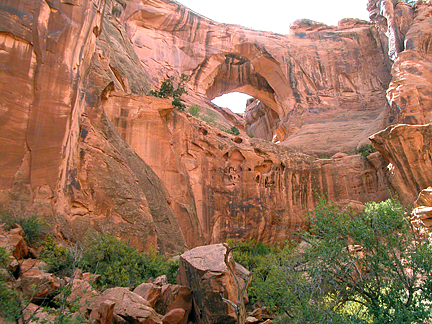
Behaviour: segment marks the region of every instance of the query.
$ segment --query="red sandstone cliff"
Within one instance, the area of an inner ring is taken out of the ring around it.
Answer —
[[[389,185],[384,161],[378,153],[366,160],[358,155],[327,159],[317,159],[301,153],[329,154],[340,151],[351,152],[374,133],[397,121],[427,123],[427,73],[422,73],[418,83],[402,77],[407,70],[414,79],[419,74],[408,65],[416,64],[421,71],[428,69],[427,39],[415,46],[425,32],[430,4],[418,5],[416,11],[402,5],[403,14],[412,14],[413,23],[408,19],[395,25],[379,11],[373,24],[355,20],[342,20],[336,28],[304,20],[294,23],[289,36],[255,31],[238,26],[219,24],[190,11],[176,2],[167,0],[69,0],[27,1],[5,1],[0,4],[0,95],[3,100],[0,107],[0,211],[39,214],[55,223],[57,233],[67,239],[79,238],[88,231],[107,232],[130,240],[143,250],[156,245],[161,252],[170,253],[188,247],[235,238],[253,237],[267,243],[281,242],[290,237],[290,231],[305,225],[304,213],[315,205],[317,194],[325,194],[335,202],[379,200],[387,197]],[[151,88],[156,88],[168,75],[189,74],[187,105],[199,104],[205,112],[214,111],[219,128],[235,125],[270,141],[275,134],[279,145],[257,138],[230,135],[186,113],[173,110],[169,100],[145,96]],[[209,99],[229,91],[243,91],[260,100],[261,104],[247,111],[244,122],[239,116],[213,106]],[[383,136],[378,148],[389,162],[393,157]],[[387,43],[399,53],[391,74]],[[400,36],[398,42],[386,42],[383,27]],[[413,54],[401,47],[403,37],[413,40]],[[409,185],[409,198],[422,188]],[[400,108],[404,99],[407,103],[403,112],[395,110],[395,102]],[[391,80],[389,96],[392,109],[387,105],[386,91]],[[403,89],[415,86],[415,95]],[[376,9],[378,3],[371,0],[369,6]],[[406,190],[392,181],[396,189]],[[400,150],[393,158],[399,160]]]

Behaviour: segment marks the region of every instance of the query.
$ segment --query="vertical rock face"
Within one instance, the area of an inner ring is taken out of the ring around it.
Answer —
[[[228,305],[223,299],[224,298],[237,304],[237,290],[234,277],[229,271],[224,261],[226,249],[222,244],[211,245],[195,248],[181,255],[180,259],[179,278],[181,284],[189,287],[193,292],[195,318],[199,324],[213,323],[216,324],[232,324],[237,323],[234,311]],[[236,269],[239,277],[247,278],[249,272],[240,265],[236,264]]]
[[[421,190],[429,187],[432,182],[432,156],[431,152],[432,138],[432,124],[426,125],[400,125],[392,126],[372,136],[371,140],[377,149],[389,163],[387,170],[388,177],[392,185],[397,191],[402,202],[408,205],[413,204]]]
[[[314,207],[319,195],[327,195],[332,201],[355,200],[364,201],[387,198],[387,180],[365,159],[359,156],[319,160],[303,154],[296,154],[289,150],[261,140],[243,138],[225,133],[189,115],[177,112],[169,113],[159,105],[151,105],[147,102],[152,99],[114,93],[103,105],[110,119],[114,121],[120,133],[124,132],[126,140],[144,160],[148,161],[153,169],[166,185],[172,201],[171,205],[179,219],[179,224],[190,247],[202,242],[209,243],[221,242],[231,238],[254,238],[269,244],[276,244],[290,238],[292,232],[305,225],[304,213]]]
[[[115,12],[117,1],[57,1],[6,1],[1,4],[0,36],[2,40],[1,69],[3,74],[0,92],[6,99],[2,105],[1,151],[5,155],[1,162],[2,176],[0,183],[2,209],[25,213],[32,212],[51,218],[52,222],[60,224],[59,230],[65,238],[82,237],[89,230],[107,232],[122,238],[126,238],[143,250],[156,245],[161,252],[169,253],[181,249],[185,244],[177,219],[169,204],[169,198],[164,185],[151,169],[124,141],[103,112],[101,103],[115,84],[120,84],[125,91],[143,92],[148,86],[145,80],[140,81],[140,87],[136,87],[137,77],[145,75],[128,43],[117,39],[118,35],[108,33],[118,24],[110,13]],[[115,74],[121,68],[126,71],[124,78]],[[100,30],[103,24],[107,31],[101,36]],[[125,67],[133,66],[128,72]],[[104,10],[107,15],[102,19]]]
[[[192,12],[175,1],[163,0],[90,0],[8,1],[0,3],[0,156],[0,210],[24,213],[35,213],[49,219],[63,238],[82,237],[88,231],[104,232],[128,239],[142,250],[155,246],[166,254],[206,243],[216,243],[231,238],[253,238],[272,245],[286,240],[292,231],[307,225],[303,215],[315,205],[319,193],[336,202],[351,200],[367,201],[384,199],[388,196],[384,161],[376,155],[367,160],[357,155],[318,160],[302,152],[330,157],[335,152],[351,152],[372,134],[393,122],[426,123],[430,115],[429,31],[431,5],[419,2],[413,11],[410,6],[384,1],[368,1],[377,26],[362,21],[347,19],[332,27],[306,20],[295,22],[287,36],[216,23]],[[416,129],[389,128],[373,139],[384,158],[399,168],[399,175],[391,175],[392,183],[409,200],[428,183],[427,168],[419,167],[420,173],[413,171],[399,156],[415,164],[415,159],[429,163],[419,152],[429,147],[427,127]],[[230,135],[189,114],[173,110],[170,101],[144,95],[167,77],[189,74],[187,105],[196,104],[216,114],[224,128],[239,125],[241,136]],[[214,111],[209,99],[230,91],[246,92],[257,100],[248,109],[244,118],[221,109]],[[391,78],[387,44],[397,56],[393,69],[393,79],[387,94],[391,104],[390,112],[385,93]],[[403,140],[412,141],[409,148],[396,142]],[[259,138],[247,138],[243,129]],[[388,41],[379,30],[387,33]]]

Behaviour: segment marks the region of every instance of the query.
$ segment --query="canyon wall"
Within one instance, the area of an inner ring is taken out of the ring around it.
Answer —
[[[237,91],[246,93],[264,103],[274,113],[266,115],[274,126],[269,129],[255,117],[247,118],[250,134],[266,139],[271,139],[297,151],[320,155],[341,152],[354,152],[355,148],[368,142],[367,137],[389,125],[387,101],[385,97],[390,78],[391,65],[381,36],[375,26],[367,22],[354,19],[344,19],[336,26],[329,26],[308,20],[299,20],[293,23],[287,35],[256,31],[237,26],[217,23],[188,10],[174,1],[150,1],[132,0],[121,17],[137,54],[144,66],[153,72],[156,83],[165,78],[168,73],[184,73],[190,76],[189,86],[194,96],[211,99],[226,93]]]
[[[89,0],[9,1],[0,3],[0,95],[3,99],[0,105],[0,212],[39,215],[53,224],[55,233],[65,240],[75,240],[100,232],[127,239],[143,251],[154,247],[167,254],[207,243],[218,243],[231,238],[254,238],[265,243],[276,244],[292,237],[292,231],[307,226],[306,215],[315,205],[320,194],[342,205],[388,198],[391,183],[407,202],[429,183],[418,178],[423,174],[410,172],[411,165],[397,162],[404,154],[414,161],[417,155],[396,143],[404,138],[395,125],[372,139],[380,152],[366,158],[339,152],[351,153],[371,135],[395,122],[428,123],[428,39],[425,34],[431,6],[423,2],[414,9],[371,0],[368,5],[375,14],[374,24],[352,19],[342,20],[337,27],[303,20],[294,23],[288,35],[254,31],[239,26],[219,24],[191,11],[172,0]],[[188,107],[193,104],[201,106],[201,119],[172,108],[171,100],[146,96],[169,76],[177,77],[183,73],[189,75],[188,94],[182,98]],[[210,98],[232,91],[246,92],[256,99],[243,118],[211,104]],[[220,130],[234,125],[240,128],[239,137]],[[390,162],[406,175],[391,176],[388,166]],[[411,150],[425,150],[426,140],[411,146]],[[407,133],[426,136],[425,128]],[[413,18],[395,19],[400,12]],[[404,183],[413,173],[416,180]],[[392,72],[390,57],[395,59]],[[305,153],[326,158],[319,159]]]

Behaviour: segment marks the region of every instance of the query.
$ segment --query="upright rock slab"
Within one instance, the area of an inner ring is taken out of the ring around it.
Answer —
[[[215,245],[203,246],[195,248],[181,255],[179,273],[180,284],[188,287],[192,290],[195,316],[198,324],[230,324],[236,323],[235,314],[225,301],[221,298],[227,299],[236,303],[237,297],[237,290],[234,279],[230,273],[224,261],[226,249],[221,243]],[[244,277],[250,273],[240,265],[236,263],[237,273]]]

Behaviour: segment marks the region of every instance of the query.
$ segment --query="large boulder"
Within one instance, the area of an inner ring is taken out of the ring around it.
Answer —
[[[428,228],[432,228],[432,187],[428,187],[427,189],[423,189],[420,193],[417,199],[414,204],[415,207],[413,211],[413,220],[419,222]]]
[[[140,296],[130,291],[126,288],[117,287],[105,290],[101,295],[93,298],[88,308],[91,311],[90,318],[97,318],[103,314],[105,309],[109,309],[111,304],[106,302],[111,302],[115,303],[114,310],[114,323],[129,323],[158,324],[162,324],[161,316],[156,313],[151,307],[150,303]]]
[[[160,277],[151,283],[144,283],[135,288],[133,292],[139,295],[148,301],[153,309],[154,308],[157,313],[164,315],[164,321],[168,321],[171,322],[179,320],[177,323],[186,324],[192,308],[192,298],[191,291],[188,287],[177,285],[167,284],[166,279],[164,280]],[[171,313],[169,317],[167,313]],[[176,310],[175,313],[171,311]],[[183,312],[179,311],[180,308]],[[179,315],[181,312],[182,316]]]
[[[432,182],[432,157],[430,153],[430,148],[432,140],[432,124],[418,125],[409,125],[401,124],[399,125],[391,126],[373,135],[370,139],[375,147],[382,155],[386,163],[386,170],[387,176],[392,186],[397,192],[402,203],[406,205],[411,205],[417,198],[421,190],[428,188]]]
[[[0,247],[6,248],[6,250],[10,251],[15,258],[19,260],[27,257],[29,252],[29,251],[24,238],[25,234],[23,230],[20,226],[16,224],[14,228],[8,231],[4,230],[4,225],[0,225]]]
[[[223,324],[236,323],[236,318],[234,312],[222,298],[226,299],[236,303],[237,297],[237,290],[234,279],[224,261],[226,249],[222,244],[212,245],[197,247],[181,255],[179,271],[179,280],[181,284],[190,288],[193,293],[194,310],[197,323],[202,324]],[[236,264],[237,275],[240,279],[241,283],[244,284],[244,280],[250,273],[245,268],[238,264]]]
[[[61,286],[61,280],[51,273],[47,273],[41,270],[47,265],[44,262],[32,259],[26,259],[21,264],[21,274],[18,280],[18,285],[22,292],[25,298],[35,303],[39,303],[51,298],[52,298]]]

